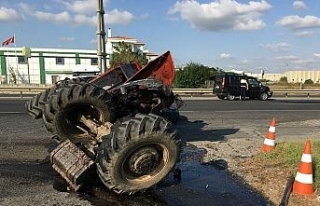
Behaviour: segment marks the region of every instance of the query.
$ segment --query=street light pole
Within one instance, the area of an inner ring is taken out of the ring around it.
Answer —
[[[30,76],[29,60],[29,59],[31,56],[31,49],[28,47],[24,46],[22,49],[22,54],[23,54],[27,65],[28,81],[29,85],[31,83]]]
[[[30,75],[29,62],[29,57],[25,57],[26,59],[27,66],[28,78],[28,83],[30,86],[31,81],[30,80]]]
[[[106,58],[105,39],[104,18],[104,12],[105,14],[103,7],[103,0],[97,0],[97,12],[96,10],[97,16],[97,33],[96,31],[97,37],[97,51],[98,61],[98,65],[102,73],[103,73],[107,70],[106,65]]]

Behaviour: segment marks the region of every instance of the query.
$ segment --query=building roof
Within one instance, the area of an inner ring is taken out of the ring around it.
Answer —
[[[126,41],[124,42],[129,41],[133,43],[133,44],[140,45],[146,45],[141,41],[137,40],[136,38],[124,36],[114,36],[112,37],[108,37],[107,40],[114,41]]]
[[[148,50],[147,49],[146,55],[149,56],[158,56],[158,54],[155,54],[155,53]]]

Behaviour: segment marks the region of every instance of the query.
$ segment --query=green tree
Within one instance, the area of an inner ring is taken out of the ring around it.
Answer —
[[[310,85],[315,83],[311,80],[313,79],[308,79],[306,80],[305,80],[304,84],[309,84]]]
[[[147,64],[148,61],[145,55],[141,53],[133,52],[132,49],[131,45],[128,44],[124,42],[119,42],[117,46],[114,47],[115,51],[113,53],[110,58],[110,66],[113,67],[120,64],[124,64],[129,63],[133,61],[137,62],[141,65],[143,66]]]
[[[206,81],[212,79],[212,78],[218,71],[217,69],[208,67],[198,63],[194,63],[192,62],[187,64],[184,68],[180,68],[176,71],[175,86],[175,87],[184,88],[197,88],[202,87],[204,86]]]
[[[288,82],[287,78],[288,77],[284,76],[280,78],[280,83],[284,83],[287,84]]]

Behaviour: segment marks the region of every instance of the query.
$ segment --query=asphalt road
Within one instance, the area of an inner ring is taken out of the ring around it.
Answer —
[[[217,164],[200,164],[197,160],[197,155],[193,150],[185,151],[182,163],[177,166],[182,170],[182,182],[175,182],[171,175],[162,183],[147,193],[130,196],[116,195],[101,188],[82,194],[71,194],[59,191],[64,187],[52,187],[55,183],[59,182],[59,178],[52,170],[49,164],[37,164],[47,156],[47,148],[51,146],[50,135],[43,126],[41,120],[34,120],[26,114],[24,107],[25,101],[9,100],[0,100],[0,205],[142,205],[256,205],[268,205],[265,199],[256,192],[236,179]],[[206,100],[186,101],[184,106],[181,110],[181,120],[176,126],[182,137],[186,142],[201,147],[202,142],[214,144],[221,141],[228,141],[251,137],[256,142],[265,132],[272,118],[276,117],[278,121],[277,136],[284,141],[291,138],[300,138],[316,136],[320,125],[317,121],[320,117],[320,100],[287,100],[272,100],[264,102],[258,101],[234,101]],[[192,155],[186,154],[191,151]]]
[[[284,122],[303,121],[312,119],[316,119],[320,117],[320,99],[290,99],[281,98],[277,99],[273,99],[268,101],[228,101],[212,100],[190,101],[185,101],[185,105],[181,109],[181,114],[197,114],[200,118],[207,119],[218,119],[222,120],[231,119],[237,120],[240,124],[244,120],[248,123],[257,123],[257,121],[264,123],[266,119],[269,122],[272,117],[276,117],[278,121],[284,123]]]

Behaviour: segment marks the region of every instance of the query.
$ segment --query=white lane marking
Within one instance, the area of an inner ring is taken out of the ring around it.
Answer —
[[[25,114],[25,112],[0,112],[0,114]]]
[[[189,110],[185,111],[181,110],[178,112],[184,113],[201,112],[206,112],[210,111],[211,112],[222,113],[226,113],[243,112],[320,112],[320,110],[235,110],[223,111],[207,110],[191,111],[187,111]]]
[[[231,110],[229,111],[213,111],[216,112],[226,113],[233,112],[319,112],[320,110]]]

